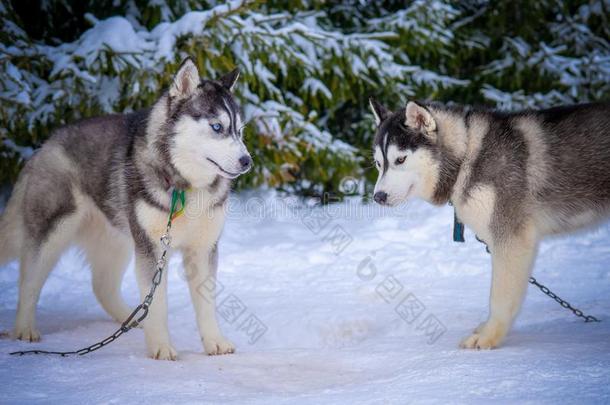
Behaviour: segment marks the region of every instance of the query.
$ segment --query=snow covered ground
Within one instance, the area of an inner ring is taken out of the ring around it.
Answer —
[[[519,319],[502,348],[490,351],[463,351],[456,346],[486,315],[491,263],[483,247],[468,231],[466,245],[451,242],[452,208],[437,209],[417,201],[391,211],[353,201],[332,205],[330,209],[295,209],[292,202],[242,196],[233,200],[230,217],[221,243],[219,307],[222,331],[238,345],[237,354],[213,358],[203,355],[179,257],[173,257],[170,266],[170,328],[180,361],[173,362],[154,361],[146,357],[142,330],[134,330],[110,346],[85,357],[65,358],[34,356],[16,358],[6,355],[9,351],[34,348],[75,349],[105,337],[117,327],[96,302],[90,286],[90,275],[76,251],[66,253],[43,289],[38,314],[43,340],[38,345],[0,339],[0,402],[116,403],[120,402],[185,403],[367,403],[520,401],[581,403],[610,402],[610,224],[582,235],[548,241],[542,246],[534,275],[580,309],[604,319],[600,324],[585,324],[531,286]],[[0,330],[12,327],[17,296],[18,265],[13,263],[0,270]],[[134,271],[128,271],[122,292],[131,304],[138,302]]]

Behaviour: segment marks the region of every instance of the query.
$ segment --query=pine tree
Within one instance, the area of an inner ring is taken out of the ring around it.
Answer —
[[[511,109],[610,98],[610,30],[607,19],[610,7],[608,0],[574,1],[543,0],[523,6],[512,1],[467,0],[457,3],[441,0],[363,2],[356,0],[329,2],[318,0],[235,0],[228,2],[185,0],[82,0],[43,0],[37,8],[27,1],[0,4],[0,137],[0,184],[13,183],[25,159],[48,137],[52,128],[86,117],[113,112],[127,112],[150,105],[169,83],[180,61],[187,55],[194,56],[203,76],[214,78],[238,65],[243,71],[237,91],[248,123],[245,138],[257,164],[253,173],[239,179],[238,187],[266,186],[307,195],[335,192],[344,176],[373,179],[377,172],[370,166],[370,146],[375,129],[368,108],[368,96],[374,96],[395,109],[406,104],[408,99],[434,99],[449,102],[485,104]]]

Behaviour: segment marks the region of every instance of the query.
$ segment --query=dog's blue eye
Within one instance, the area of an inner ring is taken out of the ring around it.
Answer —
[[[211,124],[212,129],[216,132],[220,132],[222,129],[222,125],[218,123],[213,123],[215,124]]]
[[[399,165],[405,162],[406,158],[406,156],[402,156],[404,157],[397,158],[395,162],[397,166],[398,165]]]

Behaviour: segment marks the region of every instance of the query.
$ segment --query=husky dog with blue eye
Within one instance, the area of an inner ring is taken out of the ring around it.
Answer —
[[[494,348],[501,344],[521,306],[540,240],[546,236],[568,232],[596,225],[610,216],[610,103],[587,104],[510,113],[480,110],[459,106],[449,107],[438,104],[409,102],[405,108],[392,113],[372,99],[370,105],[378,124],[374,144],[374,157],[379,174],[374,193],[376,203],[393,206],[415,196],[437,205],[452,203],[460,220],[472,229],[490,248],[493,271],[488,319],[461,342],[463,348]]]
[[[36,342],[41,338],[35,323],[35,311],[42,287],[61,254],[73,243],[82,248],[91,267],[93,290],[102,307],[117,321],[122,322],[131,312],[121,296],[120,287],[124,272],[134,251],[137,277],[142,297],[148,293],[160,254],[160,236],[164,233],[169,214],[172,188],[186,190],[187,214],[174,219],[171,232],[172,247],[182,252],[190,291],[205,352],[210,355],[232,353],[235,347],[221,334],[215,316],[215,280],[217,268],[218,242],[225,219],[224,209],[232,180],[251,169],[252,160],[242,140],[240,108],[231,92],[239,75],[237,69],[217,80],[202,80],[193,61],[189,58],[182,63],[170,87],[151,108],[128,114],[119,114],[87,119],[58,129],[27,163],[19,177],[5,211],[0,219],[0,264],[16,258],[20,260],[19,297],[14,333],[14,338]],[[171,343],[168,329],[166,272],[143,324],[149,356],[158,359],[175,359],[177,354]],[[188,212],[189,206],[198,206],[198,212]]]

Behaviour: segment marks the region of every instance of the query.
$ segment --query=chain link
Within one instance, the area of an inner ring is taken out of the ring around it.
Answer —
[[[149,292],[142,301],[131,313],[128,317],[114,333],[106,338],[98,342],[91,345],[75,351],[67,351],[63,352],[40,350],[32,350],[11,352],[10,355],[46,354],[47,355],[58,355],[64,357],[74,355],[85,355],[101,348],[111,343],[132,329],[138,327],[143,320],[148,316],[149,308],[152,303],[155,291],[162,281],[163,273],[167,263],[167,258],[168,252],[171,246],[171,238],[170,234],[171,228],[171,217],[167,225],[165,234],[161,236],[160,240],[163,248],[163,252],[157,263],[156,271],[152,279],[152,285]]]
[[[563,307],[573,312],[574,315],[578,317],[583,318],[585,322],[602,322],[595,317],[590,315],[586,315],[580,310],[574,307],[569,303],[561,298],[551,291],[545,286],[539,283],[534,277],[530,277],[529,282],[537,287],[545,294],[553,299]]]

